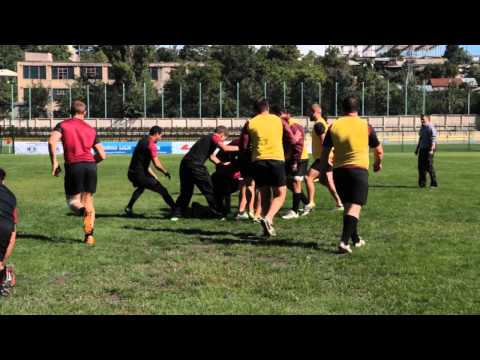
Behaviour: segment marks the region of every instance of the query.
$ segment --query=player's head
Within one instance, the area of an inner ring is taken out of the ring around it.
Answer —
[[[224,126],[218,126],[215,130],[214,132],[221,137],[222,141],[223,141],[227,138],[228,138],[229,133],[228,129]]]
[[[311,121],[315,121],[320,117],[322,117],[322,109],[320,105],[316,103],[312,105],[310,111],[310,119]]]
[[[424,114],[421,114],[420,116],[422,125],[425,125],[429,123],[430,121],[430,117]]]
[[[272,105],[271,109],[270,110],[271,113],[279,117],[281,117],[282,113],[282,108],[281,110],[280,106],[276,105]]]
[[[72,105],[71,110],[71,116],[74,117],[84,117],[86,113],[86,107],[85,103],[79,100],[75,100]]]
[[[0,184],[3,184],[6,176],[6,174],[5,169],[4,171],[1,167],[0,169]]]
[[[352,96],[349,96],[343,100],[342,106],[344,114],[349,114],[358,113],[358,102],[356,98]]]
[[[154,126],[150,129],[149,134],[149,135],[155,142],[160,140],[162,137],[163,132],[161,128],[158,126]]]
[[[271,109],[270,108],[268,101],[265,99],[259,99],[255,104],[255,112],[258,114],[265,113],[263,112],[267,112]]]

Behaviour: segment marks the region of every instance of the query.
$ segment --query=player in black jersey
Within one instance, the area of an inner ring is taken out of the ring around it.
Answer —
[[[221,217],[223,212],[222,205],[217,202],[214,192],[211,178],[205,165],[205,163],[208,159],[212,160],[214,151],[219,148],[225,152],[235,152],[239,151],[239,147],[226,145],[224,142],[228,136],[228,129],[223,126],[219,126],[213,134],[204,136],[198,140],[182,160],[180,167],[180,195],[176,203],[172,216],[172,221],[177,221],[181,216],[185,215],[193,195],[194,187],[196,185],[205,197],[212,213]]]
[[[130,201],[124,212],[129,216],[133,216],[133,206],[143,193],[147,189],[160,194],[168,205],[173,210],[175,203],[168,191],[158,180],[157,176],[150,167],[151,162],[156,169],[164,174],[167,178],[171,179],[170,174],[158,158],[157,155],[157,143],[162,137],[162,131],[160,127],[154,126],[150,131],[148,136],[141,139],[138,143],[133,153],[128,173],[128,178],[136,189],[133,194]]]

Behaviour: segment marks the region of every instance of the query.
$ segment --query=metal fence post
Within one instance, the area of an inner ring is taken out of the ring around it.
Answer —
[[[337,118],[338,114],[338,82],[335,82],[335,115]]]
[[[161,93],[161,104],[162,120],[165,116],[164,107],[164,89],[162,86]]]
[[[391,81],[387,80],[387,110],[386,112],[388,117],[390,114],[390,82]]]
[[[301,82],[301,115],[303,118],[304,114],[304,84],[305,83]]]
[[[365,84],[366,83],[362,82],[362,116],[365,116]]]
[[[54,103],[53,90],[54,89],[50,88],[50,94],[51,110],[50,119],[53,120],[54,116]],[[29,124],[27,124],[27,129],[29,126]]]
[[[86,88],[87,90],[87,118],[90,118],[90,99],[89,86],[88,84]]]
[[[219,87],[219,117],[222,118],[223,116],[223,109],[222,88],[222,82],[220,82]]]
[[[200,81],[199,86],[199,117],[202,118],[202,84]]]
[[[470,88],[468,88],[467,99],[467,114],[470,115],[471,98],[471,93]]]
[[[286,108],[286,83],[284,80],[283,85],[283,107]]]
[[[322,103],[322,85],[323,84],[319,83],[319,104],[321,107]]]
[[[401,128],[401,140],[402,138],[401,147],[401,151],[403,154],[404,150],[404,134],[403,125]]]
[[[126,92],[125,85],[123,82],[122,87],[122,105],[125,106],[125,102]]]
[[[31,87],[29,87],[29,92],[28,90],[29,96],[29,121],[33,120],[32,119],[32,110],[31,93]],[[71,105],[70,106],[71,108]]]
[[[241,83],[237,82],[237,112],[237,118],[241,117],[240,116],[240,84]]]
[[[69,85],[69,108],[73,107],[72,106],[72,92],[71,85]]]
[[[108,115],[108,109],[107,111],[108,106],[107,93],[107,85],[105,82],[104,87],[104,103],[105,107],[104,118],[107,119]]]
[[[180,84],[180,95],[179,93],[180,97],[180,118],[183,118],[183,93],[182,84]]]
[[[14,85],[12,82],[11,87],[11,120],[10,127],[12,127],[12,125],[14,122]]]
[[[423,80],[423,95],[422,112],[424,114],[426,114],[426,82],[427,81]]]
[[[146,84],[144,81],[144,100],[143,98],[144,102],[144,118],[148,117],[147,116],[147,97],[146,88]]]
[[[264,85],[264,98],[267,99],[267,83],[265,80]]]
[[[405,106],[404,104],[405,108],[405,115],[408,115],[408,77],[407,75],[405,82]]]

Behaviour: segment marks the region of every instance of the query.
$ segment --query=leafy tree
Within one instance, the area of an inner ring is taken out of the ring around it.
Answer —
[[[470,64],[472,61],[472,57],[468,54],[466,50],[458,45],[447,45],[445,50],[444,57],[447,58],[449,63],[457,65]]]
[[[65,62],[69,61],[71,54],[69,50],[67,45],[21,45],[22,50],[29,52],[39,52],[52,53],[54,61],[65,61]]]
[[[206,61],[210,59],[211,48],[207,45],[184,45],[182,49],[179,52],[179,58],[185,61],[189,61],[202,62]]]
[[[287,62],[295,62],[301,57],[301,53],[296,45],[273,45],[268,48],[267,57],[268,60],[275,60]]]
[[[159,47],[156,51],[156,61],[161,62],[177,62],[179,59],[179,55],[177,50],[176,47],[171,48],[169,47]]]

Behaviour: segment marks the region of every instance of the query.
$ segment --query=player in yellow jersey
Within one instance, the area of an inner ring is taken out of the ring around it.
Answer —
[[[328,157],[333,146],[335,150],[333,177],[339,195],[344,205],[343,230],[339,247],[339,253],[352,253],[349,243],[350,238],[356,248],[364,246],[365,242],[358,234],[357,229],[362,206],[366,205],[368,196],[369,158],[369,148],[373,148],[375,160],[374,165],[374,171],[378,172],[382,169],[383,153],[383,148],[378,139],[374,130],[367,121],[358,117],[358,103],[355,97],[348,97],[343,102],[343,110],[345,115],[335,121],[328,131],[323,143],[323,149],[320,161],[320,168],[324,178],[329,167]]]
[[[263,99],[256,102],[256,110],[258,115],[248,122],[248,138],[241,140],[240,149],[247,149],[251,143],[252,155],[252,168],[255,184],[259,190],[262,201],[269,197],[270,192],[272,192],[272,199],[267,206],[266,202],[262,209],[265,215],[260,221],[264,231],[265,236],[275,236],[276,232],[273,226],[274,218],[284,204],[287,190],[286,184],[285,161],[283,144],[285,138],[287,143],[293,144],[297,141],[288,124],[279,117],[270,113],[270,108],[267,100]],[[292,166],[298,166],[298,164],[292,164]]]
[[[314,123],[312,134],[312,154],[314,161],[305,180],[307,185],[308,197],[308,205],[305,206],[302,216],[308,215],[315,207],[315,180],[321,178],[320,164],[319,160],[323,149],[323,141],[328,130],[329,126],[327,122],[322,115],[322,110],[320,104],[314,104],[311,108],[310,120]],[[334,151],[332,150],[329,155],[329,166],[326,170],[326,181],[322,181],[322,184],[326,186],[333,198],[336,204],[335,211],[343,211],[343,204],[336,190],[333,178],[333,163]]]

